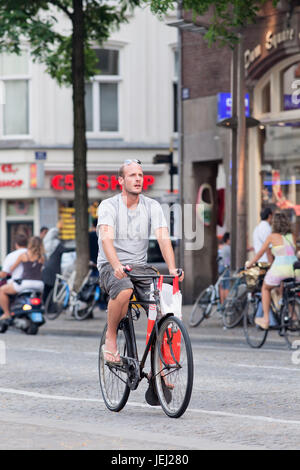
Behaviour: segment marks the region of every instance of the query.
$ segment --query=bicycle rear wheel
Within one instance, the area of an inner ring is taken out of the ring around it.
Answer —
[[[156,391],[161,405],[164,411],[169,417],[178,418],[185,412],[189,404],[192,392],[194,370],[192,349],[190,339],[187,331],[183,323],[177,317],[171,316],[164,319],[161,323],[155,345],[151,350],[151,362]]]
[[[261,308],[261,300],[257,298],[253,300],[248,300],[247,304],[244,311],[244,316],[243,323],[244,333],[248,344],[253,348],[261,348],[264,344],[267,338],[268,330],[264,330],[259,327],[255,324],[255,319],[257,315]]]
[[[283,305],[281,313],[281,322],[283,334],[289,348],[294,349],[300,349],[300,298],[295,298],[290,300],[285,304]]]
[[[212,307],[211,300],[213,292],[213,287],[208,287],[200,293],[193,307],[190,317],[189,322],[189,326],[193,327],[197,327],[204,319],[209,317]]]
[[[99,377],[100,387],[106,407],[111,411],[118,412],[122,410],[127,402],[131,390],[127,384],[127,374],[125,368],[118,366],[113,366],[106,364],[103,356],[102,347],[105,343],[107,324],[102,335],[100,343],[98,364],[99,372]],[[117,346],[121,356],[129,356],[128,351],[130,347],[128,346],[129,336],[128,338],[129,333],[126,327],[126,319],[120,323],[117,334]]]
[[[53,287],[47,297],[46,302],[45,300],[44,311],[45,315],[48,320],[54,320],[60,315],[64,308],[64,306],[63,301],[55,302],[53,298],[54,291]],[[62,285],[62,289],[65,289],[64,285],[63,287]],[[60,298],[62,297],[61,295]]]
[[[228,329],[234,328],[242,321],[244,312],[247,302],[247,285],[242,283],[238,282],[233,285],[223,305],[222,312],[222,317],[224,326]]]

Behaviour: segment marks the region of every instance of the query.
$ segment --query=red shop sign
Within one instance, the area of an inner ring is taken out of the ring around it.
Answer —
[[[51,182],[51,186],[54,190],[61,191],[65,190],[68,191],[74,191],[74,178],[73,174],[61,175],[63,174],[59,174],[52,177]],[[114,191],[122,188],[120,184],[119,184],[117,176],[113,175],[110,176],[106,175],[99,175],[96,179],[97,186],[95,187],[100,191],[106,191],[110,190]],[[146,190],[155,183],[155,177],[152,175],[144,175],[143,189]]]

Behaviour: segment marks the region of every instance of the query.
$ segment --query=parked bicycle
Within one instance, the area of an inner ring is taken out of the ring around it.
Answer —
[[[169,417],[178,418],[186,411],[190,401],[193,384],[193,357],[190,339],[187,331],[182,321],[175,317],[172,313],[162,316],[160,306],[160,292],[158,288],[159,275],[132,276],[128,270],[124,271],[133,279],[152,279],[154,286],[154,300],[149,300],[138,299],[130,301],[127,315],[120,323],[117,334],[117,343],[122,363],[114,365],[105,361],[102,347],[105,343],[107,326],[102,333],[99,352],[99,377],[101,390],[104,401],[108,409],[115,412],[121,411],[127,402],[130,392],[137,389],[142,379],[146,378],[153,386],[163,410]],[[157,317],[152,331],[141,360],[139,360],[134,327],[134,320],[138,319],[140,314],[136,304],[148,307],[155,304],[157,311]],[[150,374],[144,371],[147,357],[150,352],[151,357]],[[174,276],[164,276],[164,279],[174,279]]]
[[[268,330],[265,330],[256,325],[255,319],[263,316],[261,292],[261,288],[266,271],[266,266],[262,266],[259,262],[255,267],[243,272],[249,287],[247,306],[244,313],[244,319],[243,323],[245,336],[248,344],[253,348],[260,348],[265,344],[269,330],[276,330],[280,336],[284,337],[289,348],[299,348],[300,332],[300,283],[291,278],[287,279],[283,281],[283,293],[278,305],[271,297],[270,316],[270,325]],[[300,262],[294,263],[294,269],[300,269]]]
[[[54,286],[47,298],[45,304],[45,315],[48,320],[55,320],[63,311],[67,310],[74,316],[76,320],[81,321],[87,319],[92,313],[97,304],[102,309],[106,309],[106,303],[101,294],[101,290],[98,283],[98,275],[95,275],[94,268],[94,264],[90,262],[90,268],[82,283],[81,288],[77,294],[73,289],[76,273],[74,270],[69,278],[67,278],[60,274],[57,274]]]
[[[215,312],[219,312],[222,317],[223,325],[228,329],[233,328],[239,324],[243,317],[243,312],[247,302],[247,288],[244,279],[236,273],[228,278],[228,268],[226,265],[224,272],[219,277],[216,283],[208,287],[201,292],[195,302],[190,316],[189,323],[190,327],[196,327]],[[230,281],[231,285],[228,295],[223,304],[221,304],[219,287],[222,281],[225,280]]]

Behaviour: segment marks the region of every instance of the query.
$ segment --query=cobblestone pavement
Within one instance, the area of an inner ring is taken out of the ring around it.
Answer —
[[[6,365],[0,365],[1,384],[0,449],[181,449],[299,449],[300,437],[300,414],[299,383],[300,367],[292,362],[292,352],[288,350],[284,342],[276,333],[272,333],[261,350],[252,350],[246,344],[242,329],[224,330],[220,320],[216,315],[198,328],[189,330],[192,339],[195,367],[195,378],[193,394],[189,409],[182,418],[175,420],[168,418],[160,408],[149,407],[145,402],[144,395],[147,384],[142,382],[139,389],[132,393],[125,409],[119,414],[111,413],[106,409],[99,391],[97,361],[99,338],[105,322],[104,312],[97,312],[94,320],[79,322],[63,315],[58,319],[43,326],[36,337],[27,336],[18,331],[10,330],[0,337],[6,350]],[[142,348],[145,341],[146,320],[142,318],[137,324],[138,347]],[[187,321],[190,308],[185,306],[185,321]]]

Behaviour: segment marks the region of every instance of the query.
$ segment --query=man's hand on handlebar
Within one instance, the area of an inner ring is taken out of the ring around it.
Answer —
[[[174,269],[170,269],[169,271],[170,275],[175,276],[179,276],[179,281],[182,282],[184,278],[184,271],[182,270],[180,270],[176,268]]]
[[[129,268],[128,267],[127,265],[126,267],[120,264],[115,268],[114,269],[114,276],[119,279],[121,279],[127,277],[127,275],[124,270],[125,268]]]

